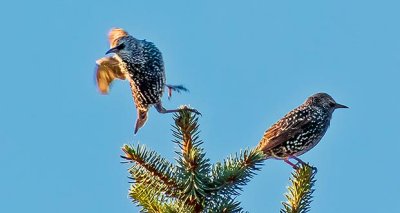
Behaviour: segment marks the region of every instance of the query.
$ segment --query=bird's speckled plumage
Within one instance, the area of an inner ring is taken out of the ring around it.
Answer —
[[[116,48],[121,47],[121,49],[116,53],[126,65],[127,72],[128,72],[131,85],[136,106],[139,110],[144,110],[148,109],[150,105],[159,103],[163,94],[166,82],[164,65],[161,53],[153,43],[143,40],[139,40],[129,35],[121,38],[117,41]]]
[[[313,148],[319,142],[326,132],[329,126],[333,111],[338,108],[347,108],[346,106],[336,103],[332,97],[325,93],[318,93],[309,97],[304,103],[287,114],[280,120],[267,130],[258,145],[258,149],[263,151],[266,154],[267,158],[287,159],[301,155]]]
[[[166,84],[165,70],[162,55],[158,48],[151,42],[137,39],[130,35],[124,30],[120,28],[113,28],[110,32],[108,37],[111,49],[106,53],[114,53],[113,55],[97,60],[97,81],[100,91],[104,94],[108,92],[108,88],[113,79],[118,78],[123,80],[128,79],[130,83],[132,93],[137,110],[138,117],[135,128],[135,133],[145,124],[149,108],[154,105],[157,110],[161,113],[167,113],[179,111],[179,109],[173,110],[167,110],[162,106],[161,101],[164,92],[164,88],[168,87],[170,91],[188,90],[182,86],[174,86]],[[198,111],[193,109],[194,113]]]

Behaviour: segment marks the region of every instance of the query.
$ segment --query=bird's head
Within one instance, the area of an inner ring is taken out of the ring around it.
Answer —
[[[117,54],[121,56],[127,55],[128,57],[131,53],[130,52],[137,47],[137,43],[136,39],[129,35],[126,31],[121,28],[114,28],[110,30],[109,35],[108,34],[110,44],[110,48],[106,53],[106,54],[113,53]]]
[[[326,93],[316,93],[308,98],[305,103],[305,104],[313,106],[320,108],[322,108],[332,113],[335,109],[342,108],[348,108],[347,106],[337,103],[331,96]]]
[[[133,54],[137,52],[140,44],[139,44],[138,40],[133,37],[129,35],[125,35],[116,39],[112,45],[116,45],[109,50],[105,53],[108,54],[113,53],[118,55],[118,56],[122,58],[122,60],[127,61],[131,60],[134,56]]]

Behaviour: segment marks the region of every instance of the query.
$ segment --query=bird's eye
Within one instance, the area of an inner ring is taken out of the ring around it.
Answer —
[[[330,102],[329,105],[330,107],[334,107],[336,104],[334,102]]]
[[[125,44],[123,43],[120,44],[116,47],[120,50],[124,48],[125,46]]]

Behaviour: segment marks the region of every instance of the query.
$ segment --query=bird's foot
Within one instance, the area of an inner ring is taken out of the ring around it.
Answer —
[[[186,110],[190,110],[189,111],[198,115],[202,116],[202,114],[197,110],[193,108],[189,108]]]
[[[181,110],[186,110],[201,116],[202,115],[198,110],[193,108],[189,108],[188,106],[184,105],[178,108]]]
[[[295,156],[290,156],[292,157],[288,157],[294,159],[298,162],[293,166],[295,167],[291,166],[295,169],[299,168],[300,165],[304,165],[310,167],[315,173],[317,172],[317,168],[310,165],[310,164],[303,161],[299,158]],[[291,164],[292,165],[294,164],[289,161]]]
[[[168,110],[163,107],[161,103],[161,102],[155,105],[156,110],[160,113],[164,114],[167,113],[171,113],[180,112],[186,110],[194,113],[198,115],[201,115],[201,113],[197,110],[193,108],[189,108],[188,106],[182,106],[178,108],[180,109],[174,109]]]
[[[298,163],[306,165],[309,165],[303,161],[299,158],[295,156],[292,156],[288,158],[290,158],[295,159],[297,162]]]

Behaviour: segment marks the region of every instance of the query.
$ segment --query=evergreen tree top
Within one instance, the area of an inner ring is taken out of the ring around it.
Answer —
[[[237,197],[243,188],[260,169],[265,157],[264,153],[256,149],[245,149],[229,156],[221,162],[211,164],[204,151],[201,147],[202,142],[199,135],[199,117],[187,109],[173,115],[175,123],[172,130],[175,144],[179,147],[175,164],[170,162],[144,145],[124,145],[122,149],[124,153],[123,158],[132,165],[128,170],[132,181],[128,194],[135,204],[142,207],[142,212],[243,212]],[[282,213],[301,213],[309,211],[315,180],[316,169],[307,165],[300,165],[295,169],[290,180],[291,184],[286,195],[287,201],[283,203]]]

